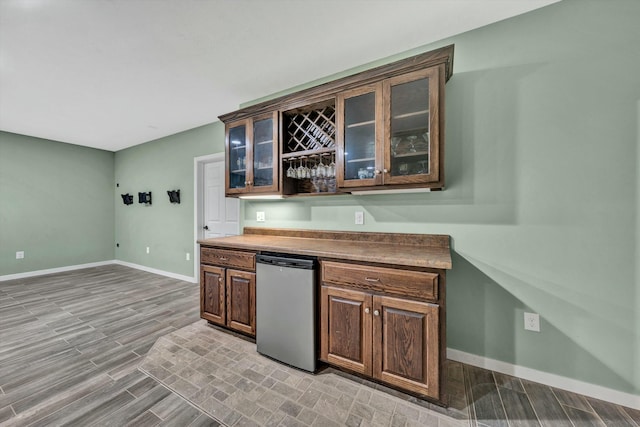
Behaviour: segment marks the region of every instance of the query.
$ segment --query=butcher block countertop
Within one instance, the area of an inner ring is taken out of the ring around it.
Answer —
[[[388,264],[412,267],[442,269],[452,269],[449,235],[405,234],[391,233],[307,230],[246,227],[243,235],[198,240],[199,245],[212,247],[315,256],[319,258]]]

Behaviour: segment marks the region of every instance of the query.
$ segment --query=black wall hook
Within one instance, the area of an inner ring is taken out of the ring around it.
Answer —
[[[139,198],[139,203],[144,204],[151,205],[152,203],[152,195],[151,191],[147,193],[143,192],[139,192],[138,194]]]
[[[168,190],[167,193],[169,197],[170,202],[179,204],[180,202],[180,190]]]
[[[121,194],[121,196],[125,205],[129,205],[133,204],[133,195],[132,195],[128,193],[126,194]]]

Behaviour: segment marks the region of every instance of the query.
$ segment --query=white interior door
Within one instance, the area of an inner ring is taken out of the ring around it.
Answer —
[[[203,206],[204,238],[209,238],[239,235],[239,200],[236,198],[225,198],[225,162],[222,160],[204,164],[204,195]]]

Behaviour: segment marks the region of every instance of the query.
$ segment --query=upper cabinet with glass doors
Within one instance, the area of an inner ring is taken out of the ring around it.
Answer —
[[[227,195],[234,196],[250,193],[273,194],[292,196],[385,190],[444,189],[444,136],[445,84],[452,75],[454,46],[450,45],[254,105],[220,116],[227,129],[228,172]],[[313,174],[317,170],[326,172],[327,166],[331,176]],[[309,170],[309,175],[297,173]],[[292,140],[299,144],[292,148]],[[326,185],[315,185],[320,181]]]
[[[440,114],[440,98],[441,71],[439,66],[386,79],[376,85],[355,89],[337,95],[337,99],[338,187],[343,188],[387,186],[442,188],[444,183],[441,165]]]
[[[226,128],[226,172],[226,195],[237,195],[251,193],[273,193],[278,192],[278,141],[277,112],[269,114],[227,123]]]

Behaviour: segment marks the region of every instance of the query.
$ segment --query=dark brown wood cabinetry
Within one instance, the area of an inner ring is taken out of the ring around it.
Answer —
[[[285,196],[419,188],[440,189],[444,188],[444,84],[452,75],[453,49],[451,45],[356,74],[220,116],[226,127],[227,179],[226,195],[236,196],[248,193],[276,194]]]
[[[200,285],[201,289],[201,318],[206,319],[210,322],[255,337],[255,253],[205,247],[201,247]]]
[[[451,268],[449,236],[434,235],[256,228],[245,227],[243,235],[198,241],[201,245],[201,316],[211,322],[255,337],[255,254],[262,251],[314,256],[319,259],[319,329],[320,359],[327,363],[442,404],[446,404],[444,367],[446,346],[446,270]]]
[[[445,360],[441,324],[444,320],[439,293],[440,274],[432,271],[419,271],[326,261],[322,263],[321,278],[321,359],[326,362],[436,400],[441,400],[441,364]]]
[[[279,181],[278,166],[279,162],[278,139],[278,112],[273,112],[232,122],[226,123],[226,179],[225,186],[227,195],[236,195],[256,193],[273,193],[279,190]]]

